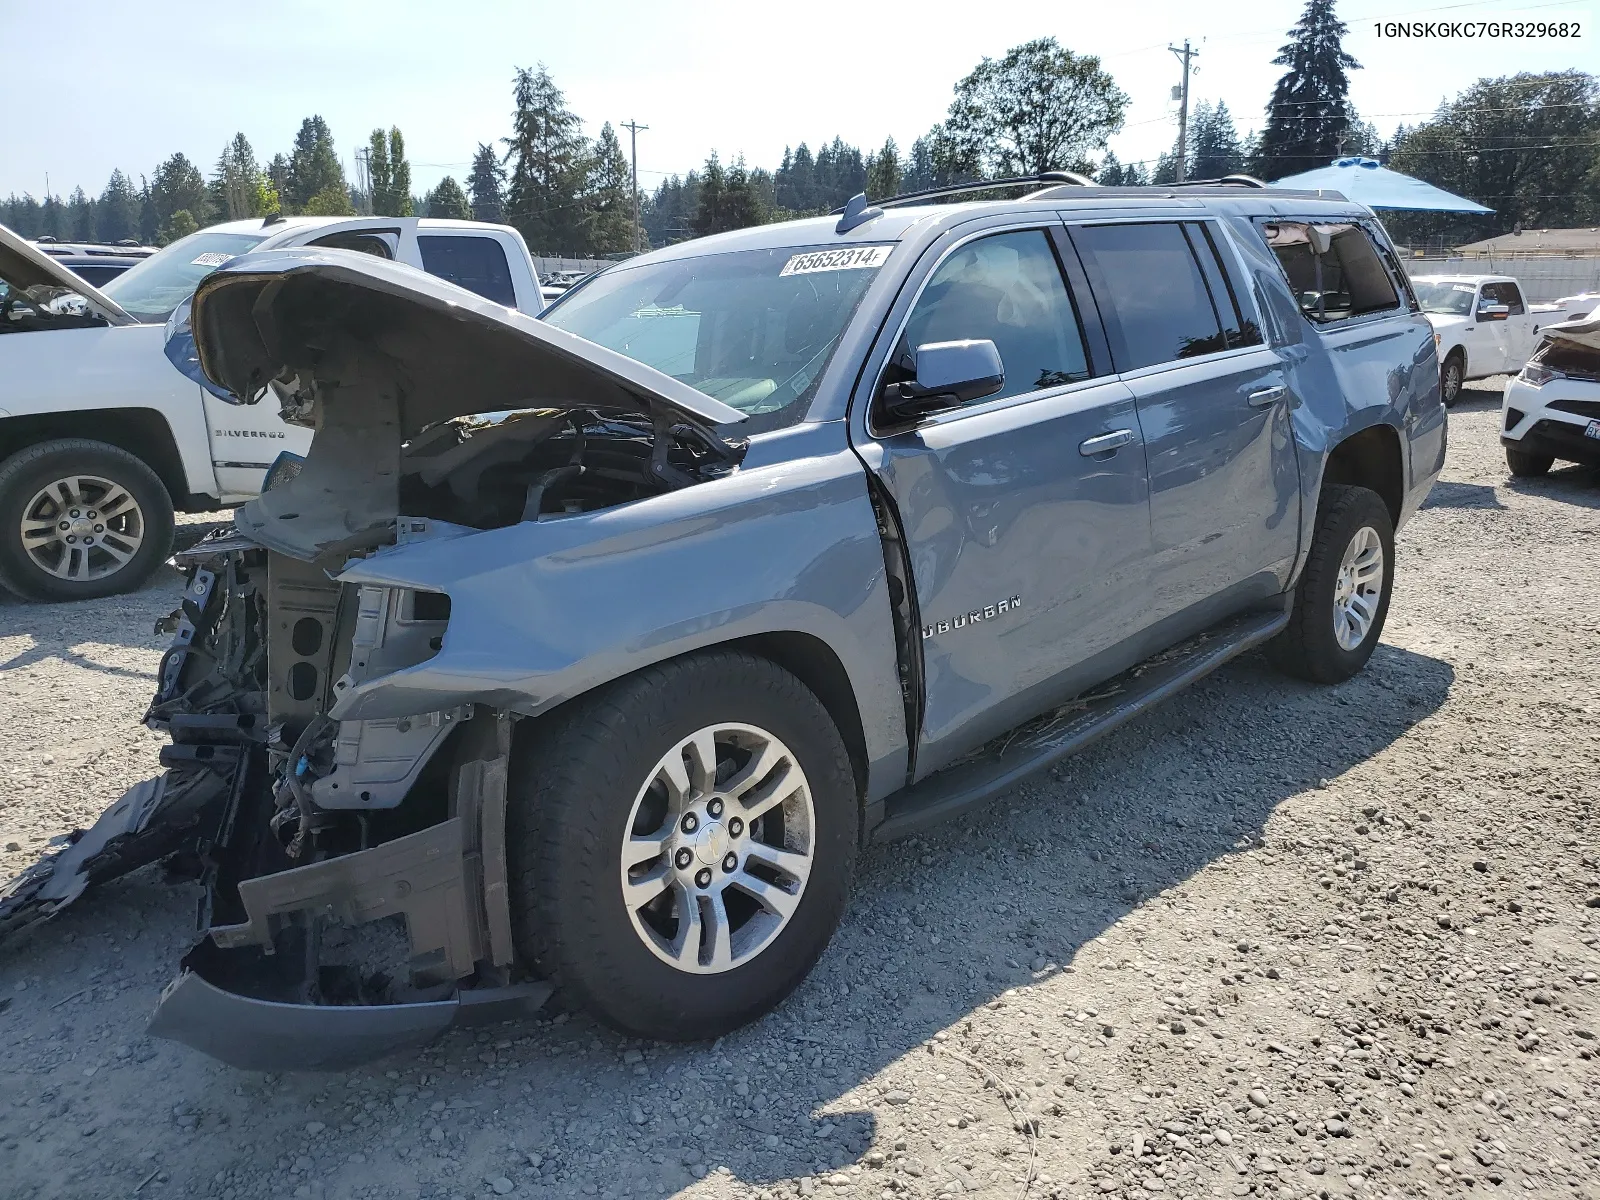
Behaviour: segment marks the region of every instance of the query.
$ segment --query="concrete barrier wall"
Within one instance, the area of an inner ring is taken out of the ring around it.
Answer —
[[[1530,303],[1553,301],[1568,296],[1600,290],[1600,256],[1584,257],[1555,257],[1501,256],[1493,257],[1429,256],[1404,259],[1407,271],[1413,277],[1427,275],[1506,275],[1517,279]]]

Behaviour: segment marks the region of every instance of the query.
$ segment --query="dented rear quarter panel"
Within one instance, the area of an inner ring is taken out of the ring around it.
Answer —
[[[726,477],[598,512],[399,544],[346,566],[340,582],[442,591],[451,597],[451,615],[439,652],[424,663],[354,685],[329,712],[336,720],[399,717],[476,701],[535,716],[617,678],[681,654],[762,634],[799,633],[818,639],[817,653],[834,653],[850,681],[864,734],[871,802],[903,785],[906,756],[905,724],[883,551],[861,464],[847,445],[842,421],[797,427],[755,439],[743,468]]]

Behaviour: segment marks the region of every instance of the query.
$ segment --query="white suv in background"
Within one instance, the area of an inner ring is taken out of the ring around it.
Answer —
[[[179,372],[166,357],[164,324],[206,274],[245,252],[302,246],[371,253],[428,272],[499,304],[537,316],[543,307],[537,274],[520,233],[510,227],[462,221],[394,218],[275,217],[214,225],[166,247],[97,289],[38,248],[0,225],[0,586],[34,600],[77,600],[126,591],[139,586],[170,554],[175,511],[208,511],[243,503],[258,494],[267,469],[282,450],[305,454],[312,433],[279,420],[276,404],[224,404]]]
[[[1600,308],[1587,317],[1545,326],[1539,347],[1522,371],[1506,386],[1502,409],[1502,442],[1511,474],[1518,476],[1545,475],[1557,459],[1600,466]]]

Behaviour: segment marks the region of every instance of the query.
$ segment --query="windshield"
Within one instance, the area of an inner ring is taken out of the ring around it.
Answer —
[[[247,252],[264,239],[264,234],[201,231],[173,243],[104,284],[101,290],[142,323],[163,323],[175,308],[192,294],[199,280],[232,258]]]
[[[549,323],[647,364],[748,415],[739,432],[758,432],[798,421],[865,290],[893,247],[868,245],[843,248],[789,248],[732,252],[612,269],[583,283],[545,314]]]
[[[1468,315],[1471,311],[1476,286],[1469,284],[1443,282],[1413,281],[1413,286],[1423,311],[1451,315]]]

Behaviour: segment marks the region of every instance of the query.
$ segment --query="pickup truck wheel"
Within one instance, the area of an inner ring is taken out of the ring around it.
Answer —
[[[1554,456],[1528,452],[1505,446],[1505,455],[1511,475],[1518,477],[1536,477],[1546,475],[1552,467],[1555,461]]]
[[[0,464],[0,584],[28,599],[50,602],[90,599],[133,590],[146,581],[171,552],[174,524],[173,504],[161,480],[143,461],[118,447],[87,439],[59,439],[30,446]]]
[[[719,650],[674,661],[629,677],[538,722],[513,755],[508,826],[514,935],[519,954],[571,1000],[627,1034],[671,1041],[718,1037],[771,1010],[796,987],[822,953],[843,915],[857,852],[859,809],[855,780],[842,739],[821,703],[799,680],[765,659]]]
[[[1464,358],[1460,350],[1450,352],[1441,368],[1441,400],[1446,407],[1453,407],[1459,399],[1464,382]]]
[[[1387,506],[1374,491],[1356,486],[1332,485],[1322,491],[1311,552],[1295,592],[1289,625],[1267,646],[1274,663],[1288,673],[1314,682],[1329,684],[1345,681],[1363,668],[1379,640],[1389,606],[1394,566],[1393,525]]]

